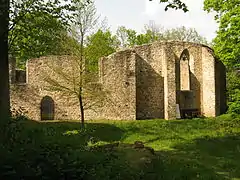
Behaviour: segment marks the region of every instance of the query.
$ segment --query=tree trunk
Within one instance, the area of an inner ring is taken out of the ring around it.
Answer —
[[[84,110],[82,98],[82,95],[80,95],[79,100],[80,111],[81,119],[81,125],[83,129],[84,127]]]
[[[5,122],[9,119],[10,115],[10,106],[9,87],[9,72],[8,53],[8,35],[9,15],[9,0],[0,0],[0,121],[4,123]]]
[[[81,34],[80,47],[81,45],[80,50],[80,81],[79,96],[80,113],[81,115],[81,124],[83,129],[84,127],[84,112],[83,101],[82,97],[83,85],[84,81],[83,83],[83,73],[84,69],[83,56],[84,46],[83,48],[84,34],[81,30]]]

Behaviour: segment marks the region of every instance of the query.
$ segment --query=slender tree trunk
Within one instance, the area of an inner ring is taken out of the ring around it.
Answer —
[[[84,119],[85,121],[84,116],[84,109],[83,105],[82,96],[80,96],[79,99],[80,115],[81,115],[81,125],[83,129],[84,127]]]
[[[81,38],[80,47],[81,45],[80,50],[80,81],[79,96],[79,102],[80,108],[81,120],[82,128],[84,128],[84,112],[83,101],[82,97],[83,85],[84,81],[83,83],[83,73],[84,69],[83,56],[83,50],[84,52],[83,48],[84,34],[85,33],[81,32]]]
[[[9,72],[8,53],[8,35],[9,15],[9,0],[0,0],[0,121],[4,123],[5,122],[9,119],[10,115],[10,106],[9,87]]]

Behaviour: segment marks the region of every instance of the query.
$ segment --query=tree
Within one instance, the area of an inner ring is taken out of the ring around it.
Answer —
[[[216,38],[213,41],[213,47],[216,54],[220,60],[224,63],[227,68],[227,84],[229,112],[234,113],[240,114],[240,105],[239,107],[240,99],[240,78],[239,74],[240,64],[240,13],[239,15],[240,9],[240,2],[237,0],[233,0],[229,1],[221,0],[216,1],[212,0],[204,0],[204,9],[209,12],[213,11],[217,13],[215,17],[216,21],[219,23],[219,27]]]
[[[59,19],[66,24],[70,24],[75,16],[76,8],[75,4],[80,2],[83,7],[84,3],[88,3],[88,1],[85,1],[83,4],[81,0],[37,0],[39,1],[31,0],[10,0],[10,23],[9,30],[11,30],[15,28],[17,24],[25,18],[25,16],[29,16],[30,13],[35,12],[41,12],[45,13],[50,14],[54,17]]]
[[[80,0],[65,0],[67,1],[59,0],[55,1],[51,0],[46,1],[44,0],[34,1],[36,0],[20,0],[16,1],[12,0],[10,8],[10,15],[9,38],[9,49],[11,53],[17,58],[18,65],[24,66],[27,59],[33,58],[41,56],[60,54],[65,51],[60,44],[63,44],[64,39],[61,37],[67,35],[70,24],[74,22],[74,19],[77,8],[76,3],[82,7],[89,2],[87,1],[83,2]]]
[[[89,1],[83,0],[83,1],[79,3],[78,1],[76,4],[77,10],[76,15],[76,19],[75,23],[76,29],[79,34],[78,41],[79,39],[80,44],[80,48],[78,58],[79,56],[79,64],[78,62],[79,70],[79,81],[78,92],[79,98],[78,96],[80,109],[82,127],[84,127],[84,108],[83,95],[84,91],[83,87],[85,82],[82,81],[86,79],[81,77],[87,74],[85,72],[85,67],[86,63],[84,57],[84,42],[88,33],[92,30],[95,25],[96,25],[98,18],[96,14],[96,10],[95,6],[93,2],[91,2],[85,6],[82,6],[82,3],[85,4]]]
[[[58,19],[51,14],[47,12],[41,11],[33,11],[33,12],[25,14],[24,18],[16,24],[14,29],[9,32],[9,49],[12,55],[16,56],[18,67],[24,67],[27,60],[31,58],[34,58],[42,56],[59,54],[65,50],[60,48],[61,41],[63,41],[62,36],[67,33],[67,29],[65,25]]]
[[[155,39],[157,37],[153,37],[152,34],[154,34],[150,31],[147,31],[146,34],[136,34],[138,33],[134,30],[125,28],[125,27],[122,26],[117,29],[117,36],[120,42],[122,48],[125,47],[132,47],[136,45],[140,45],[145,44],[152,42],[153,38]]]
[[[149,41],[152,42],[159,40],[163,40],[163,34],[164,28],[162,26],[155,24],[155,21],[149,21],[149,24],[145,24],[144,26],[144,30],[146,35],[147,36],[149,37]]]
[[[189,28],[187,29],[186,27],[182,26],[183,27],[179,27],[166,30],[163,34],[163,39],[166,40],[172,40],[181,41],[192,42],[196,43],[207,44],[207,39],[198,34],[198,32],[193,28]]]
[[[182,0],[160,0],[160,3],[167,3],[166,8],[165,6],[165,10],[166,12],[169,8],[176,9],[176,10],[179,9],[184,10],[182,11],[187,12],[188,10],[188,9],[185,3],[182,2]],[[148,0],[151,1],[153,0]]]
[[[68,56],[68,59],[63,62],[59,63],[55,61],[50,61],[47,65],[48,69],[47,69],[42,73],[42,77],[46,84],[46,90],[61,93],[62,96],[67,98],[69,102],[72,100],[74,105],[76,101],[79,105],[82,129],[84,127],[84,118],[82,112],[88,109],[93,109],[97,107],[102,107],[106,99],[106,91],[104,91],[101,84],[96,82],[92,82],[92,73],[85,73],[84,65],[81,65],[82,62],[79,56]]]
[[[156,41],[165,40],[185,41],[190,42],[198,43],[207,44],[207,39],[198,34],[198,32],[193,28],[191,28],[187,29],[187,28],[183,26],[183,27],[176,28],[164,30],[164,28],[155,24],[154,22],[150,22],[149,24],[144,26],[146,32],[139,34],[134,30],[130,29],[126,29],[126,28],[122,26],[117,29],[117,37],[119,38],[122,47],[131,47],[135,45],[139,45],[151,43]]]
[[[84,55],[86,59],[86,64],[87,70],[91,72],[97,72],[98,70],[98,61],[101,57],[110,55],[111,54],[115,52],[120,43],[115,35],[114,37],[109,30],[105,31],[105,32],[100,29],[95,33],[87,37],[86,46],[84,50]]]
[[[0,121],[4,123],[7,121],[10,116],[10,112],[9,83],[9,76],[8,57],[8,35],[9,15],[9,0],[0,0],[0,88]]]
[[[120,43],[120,47],[124,48],[127,47],[128,39],[128,35],[126,27],[122,26],[118,27],[118,28],[116,32],[116,36],[118,37]]]
[[[236,68],[240,68],[240,12],[240,4],[239,0],[233,0],[229,1],[221,0],[216,1],[212,0],[205,0],[204,3],[204,9],[209,12],[214,10],[217,14],[215,17],[217,21],[219,24],[219,28],[217,32],[217,35],[213,42],[214,44],[214,48],[215,52],[217,55],[223,62],[227,67],[229,69]]]

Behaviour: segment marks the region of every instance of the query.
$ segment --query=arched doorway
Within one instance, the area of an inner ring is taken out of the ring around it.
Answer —
[[[50,96],[46,96],[42,98],[41,103],[41,120],[54,120],[54,101]]]

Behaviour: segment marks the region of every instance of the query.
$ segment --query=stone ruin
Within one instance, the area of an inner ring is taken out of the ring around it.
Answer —
[[[225,113],[226,109],[226,75],[225,68],[221,61],[215,58],[212,49],[204,45],[193,43],[192,42],[157,42],[150,44],[138,46],[117,52],[107,57],[104,57],[99,60],[99,73],[98,82],[102,84],[103,88],[108,90],[110,101],[106,102],[102,107],[91,109],[85,111],[86,119],[136,120],[143,119],[172,119],[183,118],[189,115],[212,117]],[[68,56],[50,56],[29,60],[26,65],[26,78],[23,78],[25,72],[18,72],[15,68],[14,61],[10,65],[11,83],[11,106],[16,109],[20,107],[26,110],[26,115],[30,118],[36,120],[50,120],[54,119],[61,120],[70,120],[79,119],[80,116],[78,103],[73,99],[61,96],[59,92],[50,92],[44,88],[45,84],[41,78],[40,73],[47,69],[46,63],[50,61],[59,63],[63,68],[67,68],[68,64]]]

